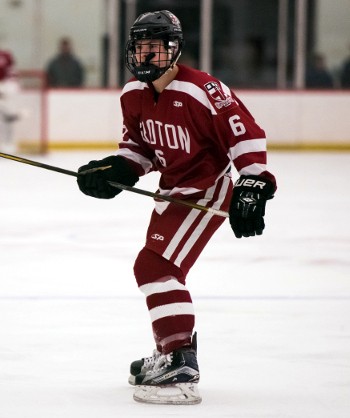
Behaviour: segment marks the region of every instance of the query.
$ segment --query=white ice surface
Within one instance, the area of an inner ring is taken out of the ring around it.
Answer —
[[[279,188],[275,198],[267,204],[265,234],[260,237],[239,240],[235,238],[227,220],[212,240],[187,278],[195,305],[199,345],[198,354],[201,372],[200,391],[204,402],[195,406],[154,406],[135,403],[132,398],[133,389],[127,385],[129,362],[154,350],[147,308],[133,278],[133,261],[143,243],[149,216],[153,207],[153,199],[125,192],[114,200],[103,201],[86,197],[78,191],[74,178],[0,158],[0,418],[68,418],[165,417],[310,418],[348,418],[350,414],[350,169],[350,154],[270,153],[269,163],[278,180]],[[106,153],[96,152],[57,153],[29,158],[72,170],[92,159],[101,158]],[[156,191],[158,176],[150,174],[136,186]]]

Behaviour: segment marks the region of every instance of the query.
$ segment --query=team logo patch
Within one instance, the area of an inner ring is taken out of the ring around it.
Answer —
[[[224,93],[219,83],[214,81],[213,81],[206,83],[204,86],[207,91],[214,100],[216,101],[215,105],[219,110],[223,107],[227,107],[231,104],[235,102],[235,100],[230,96]]]

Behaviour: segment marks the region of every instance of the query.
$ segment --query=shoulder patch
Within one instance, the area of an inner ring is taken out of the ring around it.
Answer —
[[[229,95],[224,92],[219,82],[213,81],[211,81],[204,84],[205,91],[206,90],[210,96],[214,101],[214,106],[218,109],[226,108],[232,104],[238,106],[238,104],[235,99],[234,99]]]

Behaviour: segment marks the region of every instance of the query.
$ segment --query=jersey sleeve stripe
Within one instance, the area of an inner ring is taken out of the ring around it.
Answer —
[[[148,173],[152,170],[153,165],[151,161],[140,154],[137,153],[126,148],[120,148],[117,153],[117,155],[124,157],[140,165],[143,169],[146,175]]]
[[[248,153],[266,151],[266,139],[264,138],[261,138],[257,139],[245,140],[238,143],[233,147],[230,148],[229,153],[229,157],[233,160],[242,155]]]
[[[240,170],[239,169],[239,174],[242,175],[259,175],[263,172],[267,170],[267,168],[266,164],[262,164],[254,163],[250,165],[245,167]]]

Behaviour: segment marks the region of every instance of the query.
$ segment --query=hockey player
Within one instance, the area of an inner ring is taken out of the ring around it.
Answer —
[[[0,149],[9,152],[13,152],[16,148],[14,134],[14,123],[19,120],[20,114],[17,110],[15,100],[20,88],[19,87],[18,79],[15,70],[15,62],[13,56],[10,52],[0,49]]]
[[[107,183],[112,180],[132,187],[140,177],[152,171],[160,172],[159,193],[229,212],[230,225],[237,238],[261,235],[264,228],[265,202],[272,198],[276,188],[275,178],[266,168],[266,141],[264,132],[256,123],[244,105],[228,87],[211,75],[177,63],[183,46],[183,34],[179,20],[169,11],[163,10],[140,15],[132,26],[126,48],[126,67],[135,75],[123,88],[121,103],[124,121],[123,138],[115,154],[99,161],[93,161],[79,168],[78,185],[82,192],[93,197],[107,199],[114,197],[121,192]],[[130,382],[136,385],[134,399],[142,402],[184,404],[201,402],[196,386],[199,380],[196,345],[196,337],[194,333],[195,317],[191,296],[186,287],[187,274],[208,242],[225,218],[191,208],[156,200],[146,235],[146,243],[138,255],[134,265],[134,272],[138,286],[145,296],[151,319],[156,347],[152,356],[132,362]],[[232,162],[240,176],[233,189],[231,176]]]

